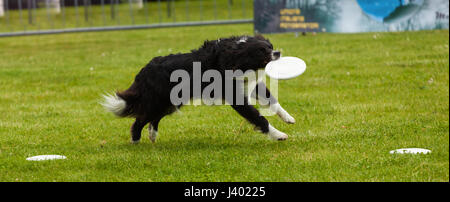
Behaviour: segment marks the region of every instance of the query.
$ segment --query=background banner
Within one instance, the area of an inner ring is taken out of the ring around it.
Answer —
[[[254,0],[254,24],[255,32],[260,33],[293,32],[367,32],[421,30],[426,29],[449,29],[449,0]]]

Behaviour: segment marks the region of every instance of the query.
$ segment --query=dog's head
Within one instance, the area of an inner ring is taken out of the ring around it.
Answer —
[[[246,70],[251,69],[255,70],[260,68],[264,68],[270,61],[275,60],[281,57],[281,52],[273,50],[273,46],[269,40],[260,35],[253,36],[255,37],[247,36],[233,37],[224,39],[220,39],[216,41],[219,47],[218,55],[219,59],[221,65],[229,65],[229,68],[236,69]]]

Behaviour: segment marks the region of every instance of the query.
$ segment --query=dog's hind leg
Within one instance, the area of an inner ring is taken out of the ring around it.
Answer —
[[[158,126],[161,119],[167,115],[168,115],[176,111],[178,111],[181,106],[182,105],[179,106],[159,106],[158,109],[160,110],[156,111],[152,111],[151,113],[148,113],[153,115],[153,116],[150,120],[150,124],[148,129],[149,131],[149,138],[154,144],[156,140],[158,135]]]
[[[156,140],[158,135],[158,126],[161,119],[165,116],[174,112],[175,110],[175,108],[171,108],[168,110],[163,110],[164,112],[159,114],[153,118],[154,119],[150,121],[149,134],[149,138],[154,144]]]
[[[158,135],[158,126],[160,119],[159,119],[155,121],[151,121],[148,129],[149,131],[149,138],[154,144],[156,140]]]
[[[140,118],[136,118],[135,122],[132,124],[131,129],[131,143],[135,144],[139,143],[141,137],[141,133],[143,128],[148,122],[146,119]]]

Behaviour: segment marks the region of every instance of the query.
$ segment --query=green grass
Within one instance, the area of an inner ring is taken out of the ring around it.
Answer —
[[[145,127],[142,142],[137,145],[130,144],[129,128],[133,119],[119,119],[108,113],[98,104],[101,93],[128,88],[137,72],[153,57],[176,52],[185,52],[198,47],[203,40],[240,34],[252,34],[252,25],[230,25],[69,34],[0,38],[0,181],[449,181],[449,30],[391,33],[335,34],[328,33],[296,38],[292,33],[267,35],[277,49],[282,49],[285,56],[296,56],[305,60],[309,68],[304,74],[294,79],[279,82],[279,101],[298,121],[293,125],[284,124],[277,116],[267,117],[271,124],[290,135],[288,140],[283,142],[270,141],[266,136],[254,131],[253,127],[228,106],[185,106],[181,112],[164,118],[160,124],[158,141],[153,145],[148,139]],[[406,147],[418,147],[433,150],[429,155],[391,155],[388,151]],[[63,154],[69,159],[41,162],[27,162],[26,157],[44,154]]]
[[[37,10],[30,13],[34,20],[31,24],[29,21],[29,13],[26,9],[21,12],[18,10],[11,10],[2,17],[0,17],[0,32],[13,32],[71,28],[108,26],[154,24],[163,23],[201,21],[242,19],[251,19],[253,15],[253,5],[251,1],[245,0],[235,0],[233,4],[229,5],[227,0],[216,0],[215,2],[211,0],[182,0],[173,2],[174,7],[171,12],[172,14],[168,15],[167,2],[152,2],[146,3],[142,9],[132,6],[133,14],[130,16],[130,5],[127,3],[120,4],[116,7],[116,16],[112,18],[110,5],[108,4],[103,7],[99,5],[92,5],[87,11],[83,6],[83,1],[79,1],[80,7],[67,7],[59,13],[55,13],[51,10],[47,11],[45,7],[36,9]],[[86,13],[88,17],[85,17]]]

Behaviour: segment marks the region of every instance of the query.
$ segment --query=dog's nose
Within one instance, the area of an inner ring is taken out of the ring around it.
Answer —
[[[275,60],[279,58],[280,58],[281,54],[281,52],[279,51],[272,51],[272,58]]]

